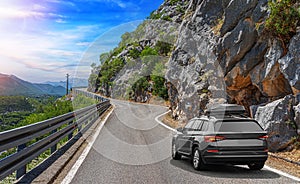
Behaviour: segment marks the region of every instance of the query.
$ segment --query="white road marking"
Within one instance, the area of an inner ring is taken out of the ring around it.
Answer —
[[[110,116],[114,110],[115,107],[114,106],[110,113],[106,116],[104,120],[101,121],[101,124],[99,128],[97,129],[90,142],[89,141],[87,146],[76,162],[68,173],[67,175],[61,183],[64,184],[70,184],[72,180],[75,176],[75,175],[85,159],[90,151],[93,145],[96,140],[96,139],[100,133],[101,130],[105,124],[107,120]]]
[[[264,166],[264,168],[271,171],[283,176],[287,177],[296,181],[300,182],[300,178],[299,178],[295,176],[293,176],[289,174],[279,170],[272,168],[268,166]]]
[[[166,114],[170,112],[171,111],[168,111],[160,115],[158,115],[155,119],[160,125],[172,131],[177,132],[177,130],[173,128],[172,128],[169,126],[165,124],[159,120],[160,117],[165,115]]]

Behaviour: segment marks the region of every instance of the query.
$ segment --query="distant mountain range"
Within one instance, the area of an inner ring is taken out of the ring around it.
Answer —
[[[75,78],[70,78],[69,81],[69,89],[73,87],[87,87],[88,85],[88,81],[87,79]],[[44,84],[49,84],[53,86],[61,86],[65,88],[66,88],[66,81],[62,81],[56,82],[48,81],[43,83]]]
[[[0,95],[4,96],[13,95],[35,96],[44,95],[57,95],[62,96],[66,94],[66,88],[62,86],[56,86],[49,84],[41,84],[33,83],[26,81],[23,80],[13,75],[10,75],[0,74]]]

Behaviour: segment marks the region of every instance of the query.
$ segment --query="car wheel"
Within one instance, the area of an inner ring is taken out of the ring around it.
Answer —
[[[200,152],[198,148],[195,148],[193,152],[192,163],[195,170],[203,170],[205,169],[205,165],[202,160]]]
[[[252,163],[248,164],[249,169],[252,170],[261,170],[264,166],[265,163],[263,162],[259,162],[257,163]]]
[[[176,146],[174,143],[172,146],[172,157],[174,160],[178,160],[181,159],[181,155],[177,152]]]

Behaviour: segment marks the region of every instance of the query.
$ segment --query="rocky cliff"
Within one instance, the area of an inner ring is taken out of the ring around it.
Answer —
[[[122,69],[118,69],[118,75],[114,75],[109,79],[115,83],[109,88],[105,82],[98,86],[99,91],[109,95],[115,93],[119,96],[125,96],[131,92],[127,91],[138,79],[133,80],[132,76],[151,76],[155,74],[163,77],[168,88],[168,95],[173,113],[173,117],[185,121],[190,118],[202,114],[206,108],[215,103],[233,103],[244,105],[250,115],[257,119],[262,126],[269,131],[271,150],[275,151],[286,148],[291,138],[297,135],[296,131],[300,124],[299,119],[299,105],[300,79],[300,33],[299,24],[300,20],[299,5],[296,1],[290,1],[298,12],[295,23],[296,29],[289,33],[288,37],[277,37],[271,34],[273,30],[267,30],[265,25],[270,15],[270,8],[267,0],[225,0],[221,1],[215,0],[166,0],[159,8],[150,15],[150,20],[146,21],[135,31],[119,45],[120,51],[107,60],[111,62],[118,57],[122,62]],[[146,48],[156,49],[159,42],[165,42],[173,46],[168,52],[155,54],[155,58],[151,57],[151,61],[156,60],[154,64],[143,59],[138,59]],[[142,91],[141,99],[151,97],[147,95],[152,91],[153,85],[148,85],[146,90]],[[164,68],[157,73],[153,72],[157,63],[163,63]],[[135,49],[138,54],[136,59],[133,54]],[[148,73],[141,73],[146,66]],[[99,79],[103,75],[100,70]],[[152,80],[146,79],[151,84]]]
[[[275,151],[285,149],[291,139],[297,135],[296,130],[299,126],[299,102],[294,99],[299,92],[300,62],[299,54],[300,34],[299,30],[285,43],[270,34],[265,27],[265,23],[270,14],[267,0],[244,0],[202,1],[191,1],[185,17],[181,24],[177,41],[169,63],[167,77],[174,85],[177,90],[176,97],[178,103],[173,108],[173,114],[184,119],[188,119],[199,114],[212,103],[223,101],[244,105],[250,114],[254,116],[269,133],[270,150]]]

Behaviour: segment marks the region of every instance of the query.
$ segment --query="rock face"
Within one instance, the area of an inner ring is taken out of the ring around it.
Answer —
[[[181,103],[180,108],[176,107],[180,112],[182,117],[191,117],[199,114],[199,106],[206,108],[207,104],[210,104],[212,97],[210,89],[217,89],[224,92],[227,102],[240,104],[245,106],[248,111],[250,106],[268,102],[282,98],[287,95],[299,93],[299,78],[300,74],[299,57],[300,32],[295,35],[290,44],[288,54],[283,57],[284,52],[281,43],[275,39],[270,37],[262,31],[264,23],[268,15],[268,0],[236,0],[216,1],[212,0],[210,1],[191,1],[185,14],[179,30],[179,37],[168,66],[167,79],[178,89],[177,101]],[[203,74],[209,75],[210,71],[216,71],[221,74],[213,77],[207,77],[211,81],[199,80]],[[191,104],[197,109],[184,109],[185,104]],[[217,80],[219,84],[212,82]],[[218,79],[223,79],[221,83]],[[216,94],[221,92],[214,91]],[[200,92],[206,92],[206,95]]]
[[[264,106],[258,107],[256,113],[255,118],[261,125],[269,134],[268,142],[269,146],[269,150],[273,152],[278,151],[285,149],[288,145],[291,138],[297,135],[295,122],[294,121],[294,111],[293,106],[296,101],[294,96],[289,95],[284,98],[277,100]]]
[[[217,17],[207,15],[206,13],[210,13],[223,14],[218,10],[222,10],[224,4],[220,1],[203,1],[197,7],[192,0],[187,12],[194,12],[193,16],[183,21],[175,48],[169,61],[168,69],[166,77],[176,88],[178,92],[178,104],[171,108],[177,111],[172,113],[183,119],[189,119],[196,115],[201,114],[205,108],[207,104],[211,104],[214,102],[224,102],[226,97],[225,90],[225,84],[223,78],[223,70],[217,62],[217,58],[213,51],[214,46],[216,43],[216,37],[212,34],[210,25]],[[214,7],[217,11],[209,11]],[[172,96],[171,91],[169,96]]]
[[[249,113],[253,110],[255,117],[270,134],[270,150],[275,151],[285,148],[291,137],[296,135],[296,125],[300,128],[299,117],[299,100],[292,96],[300,93],[300,28],[289,42],[287,54],[281,42],[272,37],[264,31],[265,22],[269,15],[268,10],[268,0],[181,0],[177,1],[171,0],[166,0],[159,8],[149,16],[156,20],[164,20],[164,23],[143,24],[138,30],[135,38],[138,42],[138,46],[128,44],[125,49],[118,56],[128,63],[128,54],[131,49],[141,50],[147,46],[153,47],[158,40],[162,40],[174,45],[172,53],[164,58],[169,59],[165,65],[167,69],[165,77],[167,79],[168,93],[173,117],[185,121],[203,113],[206,108],[215,103],[235,103],[244,106]],[[130,66],[119,73],[112,82],[116,84],[114,91],[119,96],[127,92],[122,90],[122,85],[131,86],[125,81],[132,81],[130,75],[134,74],[141,75],[140,71],[144,65],[140,62],[134,69]],[[143,94],[143,98],[148,94]]]
[[[278,61],[280,65],[280,70],[289,83],[294,93],[295,94],[300,93],[300,46],[300,33],[299,33],[293,37],[290,43],[289,50],[286,56],[285,56]]]
[[[282,99],[257,109],[257,117],[270,134],[270,150],[274,151],[284,149],[290,138],[295,135],[295,121],[299,121],[298,105],[295,107],[296,117],[292,106],[288,105],[288,101],[294,103],[295,99],[288,95],[295,95],[299,93],[300,75],[300,32],[297,32],[290,42],[286,56],[281,42],[271,37],[263,31],[265,21],[268,17],[268,0],[229,0],[219,1],[215,0],[203,1],[190,1],[179,30],[179,36],[169,62],[166,78],[173,84],[176,89],[168,89],[172,104],[173,116],[185,120],[200,114],[213,103],[219,103],[223,102],[234,103],[245,106],[250,115],[250,106],[269,103],[275,100]],[[264,112],[268,114],[265,118]]]

